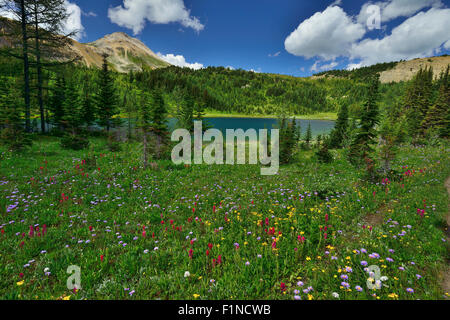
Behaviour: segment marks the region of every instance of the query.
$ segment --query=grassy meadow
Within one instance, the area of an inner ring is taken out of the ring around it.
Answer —
[[[445,265],[448,246],[444,230],[448,199],[444,181],[450,174],[449,145],[401,148],[392,168],[400,174],[394,179],[370,183],[360,178],[362,174],[348,163],[342,150],[332,152],[336,160],[331,164],[319,164],[312,151],[300,152],[294,164],[281,167],[278,176],[261,176],[259,166],[175,166],[169,161],[157,161],[148,170],[143,170],[141,145],[137,143],[124,144],[122,152],[108,152],[106,138],[92,138],[89,150],[69,151],[61,148],[59,137],[38,137],[31,148],[21,153],[11,153],[1,148],[0,169],[0,299],[300,299],[304,300],[339,299],[442,299],[449,295],[442,290],[442,272]],[[81,289],[67,289],[68,267],[73,265],[81,267]],[[380,273],[370,274],[371,266],[378,266]]]

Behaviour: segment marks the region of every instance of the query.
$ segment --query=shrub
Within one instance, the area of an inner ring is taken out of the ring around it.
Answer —
[[[89,144],[89,140],[86,138],[82,136],[70,134],[66,134],[62,139],[61,142],[61,146],[66,149],[77,150],[82,150],[88,148]]]

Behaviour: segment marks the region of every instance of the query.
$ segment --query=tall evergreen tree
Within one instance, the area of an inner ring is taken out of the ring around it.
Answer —
[[[11,150],[18,151],[31,145],[32,141],[26,132],[24,132],[23,120],[21,117],[20,98],[19,100],[20,94],[17,89],[17,84],[12,78],[0,77],[0,143],[4,144]]]
[[[312,135],[311,122],[309,122],[308,125],[307,130],[305,135],[305,139],[304,139],[308,148],[310,147],[312,139]]]
[[[440,85],[439,89],[438,96],[434,104],[428,111],[426,117],[422,123],[422,127],[425,132],[428,132],[432,130],[435,130],[437,134],[441,137],[449,138],[450,134],[450,79],[449,72],[450,66],[448,66],[445,73],[443,73],[438,81]]]
[[[348,127],[348,108],[346,104],[343,104],[340,109],[338,114],[338,118],[336,122],[335,127],[331,134],[330,141],[330,148],[341,148],[344,146],[344,142],[347,137]]]
[[[430,68],[420,69],[413,79],[406,92],[404,99],[404,107],[406,114],[408,129],[410,136],[415,137],[423,134],[423,130],[421,130],[421,126],[432,103],[433,91],[433,71],[431,67]]]
[[[194,124],[193,122],[194,120],[195,102],[192,96],[188,93],[186,93],[184,97],[184,100],[178,108],[177,113],[178,126],[181,128],[185,128],[191,132],[193,132],[194,128]]]
[[[51,92],[49,104],[49,108],[52,114],[51,119],[51,123],[56,126],[61,130],[64,130],[63,119],[65,110],[63,105],[65,100],[66,86],[66,82],[64,76],[60,75],[57,75],[54,86],[51,87]]]
[[[73,136],[79,133],[80,128],[84,122],[83,117],[82,101],[76,85],[72,80],[67,83],[64,96],[64,100],[63,105],[64,115],[62,121],[66,129],[68,129]]]
[[[6,38],[14,45],[10,46],[4,46],[2,49],[2,53],[10,57],[21,59],[23,62],[23,76],[24,82],[23,91],[25,115],[25,128],[26,132],[31,132],[31,101],[30,78],[29,38],[29,23],[31,15],[27,7],[28,0],[1,0],[0,4],[0,8],[2,11],[10,13],[18,23],[14,21],[6,21],[5,24],[0,33],[1,36]],[[21,39],[19,44],[17,40]]]
[[[71,42],[69,37],[73,36],[75,32],[64,34],[64,23],[69,17],[65,0],[26,0],[26,7],[30,17],[29,25],[31,26],[28,38],[31,40],[30,51],[34,58],[31,63],[36,69],[37,79],[37,99],[39,107],[41,123],[41,131],[46,132],[43,90],[44,86],[43,71],[44,67],[57,65],[56,58],[59,56],[63,57],[61,53],[60,48],[65,46]],[[45,61],[51,59],[52,61]]]
[[[376,126],[379,122],[379,112],[377,103],[379,86],[379,75],[377,75],[372,77],[369,81],[367,100],[362,109],[362,113],[360,121],[360,126],[357,130],[357,132],[350,146],[349,155],[349,159],[352,164],[358,165],[367,160],[373,151],[373,146],[377,135]]]
[[[82,112],[82,119],[83,123],[89,127],[95,122],[96,118],[96,113],[95,105],[92,94],[92,89],[90,83],[89,74],[85,74],[83,77],[81,102]]]
[[[118,114],[117,105],[117,98],[114,85],[114,80],[109,69],[107,59],[107,55],[103,55],[103,63],[99,78],[98,86],[99,90],[96,96],[96,102],[98,114],[99,121],[100,125],[106,128],[107,132],[109,132],[111,127],[113,124],[112,118]]]

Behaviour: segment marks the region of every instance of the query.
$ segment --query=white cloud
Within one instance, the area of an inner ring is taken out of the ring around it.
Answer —
[[[282,53],[279,51],[273,54],[270,54],[267,56],[272,57],[277,57]]]
[[[322,12],[318,12],[308,19],[302,22],[297,29],[288,36],[285,41],[285,47],[288,52],[294,55],[309,58],[317,56],[327,60],[332,60],[339,56],[347,55],[352,44],[363,37],[365,33],[365,29],[361,24],[355,23],[339,6],[331,6]]]
[[[186,9],[183,0],[123,0],[123,5],[108,9],[108,16],[111,21],[123,27],[133,30],[135,35],[140,33],[144,28],[147,20],[148,21],[155,24],[165,24],[177,22],[187,28],[191,28],[197,31],[200,31],[204,29],[204,25],[195,17],[191,17],[190,11]]]
[[[381,11],[381,21],[384,22],[390,21],[399,17],[410,17],[416,13],[420,10],[427,8],[434,7],[441,7],[442,5],[441,0],[390,0],[381,2],[369,3],[364,4],[358,17],[358,22],[362,23],[366,23],[368,17],[367,8],[371,5],[376,5],[380,7]]]
[[[98,15],[94,12],[91,11],[87,12],[82,11],[82,13],[84,16],[91,17],[97,17]]]
[[[81,8],[77,5],[68,1],[64,1],[69,15],[64,24],[64,33],[67,34],[74,32],[76,33],[71,37],[76,40],[80,40],[85,34],[84,29],[81,18],[82,12]]]
[[[374,4],[370,2],[364,5],[358,17],[351,17],[346,14],[339,6],[329,6],[324,12],[318,12],[308,19],[302,22],[299,26],[285,41],[286,50],[294,55],[309,58],[319,58],[311,67],[311,72],[334,68],[335,59],[339,57],[349,58],[348,70],[378,63],[403,60],[424,57],[438,54],[444,49],[450,49],[450,9],[443,7],[440,0],[391,0],[383,2],[375,2],[382,5],[385,20],[391,20],[400,17],[411,16],[391,30],[390,34],[384,30],[380,32],[381,38],[363,38],[366,34],[366,20],[362,18],[362,14],[367,7]],[[319,65],[327,61],[332,61],[332,63]],[[427,12],[422,9],[429,8]],[[355,22],[356,18],[360,22]]]
[[[440,0],[390,0],[387,5],[382,11],[382,21],[389,21],[398,17],[409,17],[411,16],[420,10],[431,6],[436,7],[440,7],[442,4]]]
[[[168,62],[173,65],[181,67],[185,67],[190,68],[196,70],[202,69],[204,67],[203,64],[197,62],[193,63],[189,63],[185,60],[184,56],[180,55],[168,54],[164,55],[158,51],[157,55],[162,59],[167,62]]]
[[[362,63],[352,63],[348,65],[346,69],[350,71],[356,69],[358,69],[362,67]]]
[[[414,16],[406,20],[401,24],[393,29],[391,34],[381,39],[366,39],[358,43],[353,44],[350,57],[353,59],[361,59],[362,65],[369,65],[381,62],[397,61],[404,59],[410,59],[427,56],[435,54],[444,43],[446,44],[450,39],[450,9],[441,9],[433,8],[425,12],[421,12]]]
[[[67,12],[69,16],[63,23],[63,30],[61,30],[66,34],[74,32],[76,33],[71,37],[76,40],[80,40],[84,35],[84,27],[81,20],[82,11],[80,7],[74,3],[70,2],[66,0],[64,4],[66,8]],[[18,20],[17,16],[9,10],[4,9],[0,7],[0,16],[15,20]]]
[[[336,0],[329,5],[330,6],[338,6],[342,5],[342,0]]]
[[[330,62],[331,63],[325,64],[320,66],[320,61],[315,61],[315,63],[311,66],[310,71],[313,72],[323,71],[332,69],[339,65],[338,64],[338,63],[334,61]]]

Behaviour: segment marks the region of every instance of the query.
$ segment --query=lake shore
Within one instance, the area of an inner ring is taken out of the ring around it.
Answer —
[[[206,111],[205,118],[262,118],[267,118],[276,119],[279,117],[276,115],[263,115],[257,114],[253,115],[234,113],[223,113],[215,111]],[[304,115],[295,115],[295,118],[299,120],[326,120],[335,121],[337,118],[337,113],[316,113],[318,114]]]

